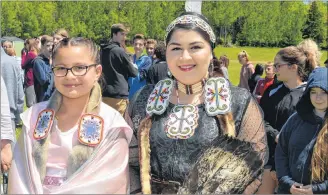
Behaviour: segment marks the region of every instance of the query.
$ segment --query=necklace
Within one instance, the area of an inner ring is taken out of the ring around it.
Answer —
[[[204,88],[206,81],[206,79],[202,79],[201,81],[195,84],[191,85],[187,85],[180,83],[182,82],[176,81],[176,84],[177,82],[176,86],[179,91],[185,94],[189,95],[197,93],[202,91]]]
[[[198,124],[198,120],[199,116],[198,111],[198,107],[194,105],[198,102],[198,100],[196,103],[188,104],[185,105],[180,103],[178,84],[176,84],[176,90],[175,88],[177,99],[177,105],[173,106],[172,113],[170,114],[165,126],[165,131],[167,136],[172,139],[187,139],[194,135],[195,129],[197,128]],[[201,89],[202,93],[204,92],[203,88]]]

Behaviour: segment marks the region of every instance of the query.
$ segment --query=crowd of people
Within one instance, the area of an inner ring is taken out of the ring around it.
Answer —
[[[70,37],[66,29],[58,29],[53,34],[26,39],[19,58],[16,54],[12,42],[3,40],[1,50],[1,170],[8,173],[8,194],[54,193],[161,194],[207,194],[211,193],[226,194],[272,194],[276,193],[291,194],[328,194],[328,71],[328,60],[324,66],[320,64],[321,53],[316,43],[309,38],[296,45],[280,49],[272,61],[254,66],[247,51],[241,51],[237,56],[241,65],[239,86],[233,86],[229,80],[229,56],[215,56],[213,51],[216,45],[215,33],[204,15],[192,12],[185,12],[179,16],[167,27],[164,41],[147,38],[142,34],[133,35],[132,42],[134,53],[130,53],[125,46],[129,29],[122,24],[112,24],[111,29],[111,40],[99,46],[91,40],[83,37]],[[22,123],[22,132],[16,141],[16,126]],[[28,109],[23,111],[24,101]]]

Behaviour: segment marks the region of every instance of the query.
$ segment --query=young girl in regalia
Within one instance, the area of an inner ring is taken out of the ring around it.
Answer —
[[[8,193],[13,194],[40,194],[63,193],[67,194],[80,193],[127,194],[129,187],[128,164],[128,147],[132,134],[131,129],[118,112],[101,102],[101,89],[98,81],[102,72],[98,50],[95,44],[90,40],[82,38],[67,38],[59,42],[54,49],[52,57],[53,61],[53,71],[56,90],[49,101],[38,103],[26,111],[21,116],[23,123],[23,130],[14,150],[14,157],[9,176],[9,186]]]

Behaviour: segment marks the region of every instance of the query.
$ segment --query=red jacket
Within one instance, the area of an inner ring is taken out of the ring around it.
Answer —
[[[273,84],[274,80],[274,78],[269,78],[265,77],[265,79],[261,78],[263,79],[258,80],[257,84],[253,92],[253,93],[256,97],[259,103],[260,101],[260,100],[266,89]]]
[[[28,52],[28,54],[26,56],[24,63],[22,65],[22,69],[26,70],[25,71],[24,85],[27,87],[34,85],[33,69],[33,65],[32,61],[36,56],[36,54],[32,52]]]

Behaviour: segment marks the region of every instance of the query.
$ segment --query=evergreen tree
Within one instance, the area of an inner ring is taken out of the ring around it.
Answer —
[[[323,37],[324,30],[323,25],[322,16],[321,12],[320,12],[316,1],[313,1],[311,4],[308,14],[307,20],[306,21],[302,29],[302,37],[305,38],[311,38],[317,42],[319,44],[323,42]]]

